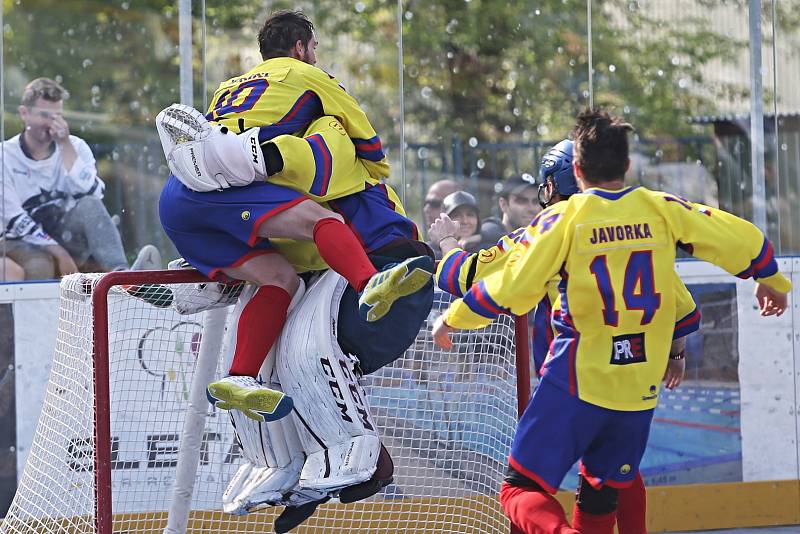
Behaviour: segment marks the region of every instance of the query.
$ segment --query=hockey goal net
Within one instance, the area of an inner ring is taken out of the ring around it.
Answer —
[[[106,275],[71,275],[62,281],[56,349],[40,419],[15,498],[0,528],[2,534],[53,532],[145,534],[166,531],[171,508],[182,500],[189,507],[187,532],[268,532],[279,509],[269,509],[239,517],[221,512],[221,496],[241,459],[228,418],[197,398],[209,376],[219,376],[227,308],[180,316],[172,306],[158,307],[131,296],[131,286],[160,283],[168,287],[204,281],[194,270],[111,273]],[[505,533],[510,530],[496,499],[519,409],[529,396],[527,327],[523,318],[502,317],[486,330],[460,334],[453,352],[435,348],[430,335],[431,320],[450,299],[437,292],[433,313],[404,357],[363,379],[371,409],[395,463],[394,482],[372,498],[353,504],[326,503],[294,533],[330,532]],[[188,472],[177,470],[186,418],[200,421],[201,444]],[[175,492],[177,478],[193,480],[193,492]],[[198,354],[212,354],[210,370],[200,371]]]

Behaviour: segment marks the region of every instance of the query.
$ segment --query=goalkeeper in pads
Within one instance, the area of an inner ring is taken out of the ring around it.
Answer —
[[[757,280],[756,297],[763,316],[779,315],[786,311],[791,282],[779,272],[770,241],[753,224],[723,211],[687,201],[672,194],[624,185],[624,177],[629,165],[627,136],[632,126],[597,110],[580,113],[575,127],[573,168],[582,193],[541,211],[521,235],[499,269],[472,285],[443,315],[434,328],[434,340],[447,346],[452,330],[486,327],[499,313],[524,314],[537,305],[546,294],[549,281],[557,276],[561,311],[551,319],[556,332],[537,387],[518,424],[509,459],[509,473],[499,492],[503,508],[517,530],[528,534],[592,532],[598,534],[612,534],[619,488],[630,487],[637,475],[673,342],[678,303],[674,270],[676,245],[738,277]],[[569,469],[579,459],[581,477],[574,524],[570,526],[559,503],[552,497]]]
[[[432,241],[439,244],[444,255],[435,275],[435,280],[440,289],[461,298],[471,286],[503,268],[508,256],[525,233],[525,227],[516,230],[501,238],[497,245],[472,254],[462,251],[454,237],[457,223],[443,213],[432,225],[428,234]],[[539,201],[543,209],[563,201],[580,192],[572,167],[573,155],[573,141],[566,139],[551,148],[543,157],[539,173]],[[682,349],[685,337],[699,328],[701,315],[691,295],[676,273],[674,279],[676,294],[676,315],[673,344],[663,381],[668,389],[676,388],[682,380],[685,368]],[[546,294],[537,305],[532,317],[532,356],[536,375],[540,378],[555,334],[552,325],[553,318],[558,318],[562,314],[558,289],[559,277],[549,280]],[[638,472],[630,487],[618,488],[616,518],[620,534],[646,534],[646,492],[642,476]],[[579,507],[585,505],[581,503],[576,508],[575,515],[586,513]],[[580,484],[587,484],[586,480],[579,475]]]
[[[335,496],[342,502],[357,501],[376,492],[391,480],[391,460],[381,445],[358,378],[398,358],[413,341],[433,303],[432,253],[417,237],[416,226],[406,217],[396,193],[382,180],[390,171],[378,137],[357,104],[334,79],[313,66],[315,41],[311,23],[298,11],[271,14],[258,36],[264,61],[245,74],[222,83],[205,117],[188,106],[174,105],[159,113],[156,122],[172,174],[161,195],[160,212],[163,228],[190,265],[220,281],[247,280],[234,310],[235,329],[230,377],[208,385],[209,401],[229,411],[246,459],[223,496],[223,509],[236,515],[274,504],[287,506],[276,522],[276,531],[285,532],[312,514],[317,505]],[[333,271],[315,281],[304,274],[331,268],[349,281],[348,288]],[[226,302],[239,294],[207,284]],[[262,386],[257,376],[274,386]],[[368,279],[365,291],[356,291]],[[182,305],[176,294],[176,309]]]
[[[316,41],[311,22],[300,12],[282,11],[270,15],[259,33],[259,45],[264,61],[246,73],[220,84],[205,118],[189,106],[173,105],[161,112],[156,122],[172,174],[160,195],[160,216],[163,228],[183,257],[194,267],[216,281],[248,281],[260,287],[239,317],[237,345],[229,377],[209,385],[209,398],[220,408],[241,410],[257,420],[278,419],[290,413],[291,399],[258,383],[254,378],[281,330],[293,295],[300,284],[296,273],[330,268],[344,277],[358,294],[359,313],[366,321],[375,322],[385,316],[395,301],[419,292],[432,293],[433,259],[416,248],[415,256],[402,258],[379,272],[367,256],[395,249],[398,242],[417,242],[417,229],[405,215],[397,194],[382,181],[390,170],[379,138],[355,100],[329,75],[314,66]]]

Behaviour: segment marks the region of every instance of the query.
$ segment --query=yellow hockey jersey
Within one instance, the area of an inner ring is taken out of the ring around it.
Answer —
[[[277,143],[288,136],[307,136],[308,142],[303,150],[296,149],[297,143],[286,142],[278,143],[286,160],[287,171],[270,177],[269,181],[303,193],[328,208],[326,203],[377,185],[389,174],[389,165],[379,137],[355,99],[346,92],[336,79],[317,67],[289,57],[280,57],[264,61],[247,72],[222,82],[212,98],[206,118],[238,132],[258,126],[261,144],[274,139]],[[281,239],[270,240],[299,272],[321,270],[329,268],[319,255],[315,243]],[[388,197],[396,212],[405,215],[400,198],[388,184],[384,184]],[[355,148],[355,156],[352,147],[343,148],[337,143],[339,134],[350,140]],[[324,172],[313,172],[315,165],[320,166],[320,161],[326,162]],[[351,171],[355,157],[365,171],[360,168]],[[297,170],[304,171],[303,166],[311,167],[311,172],[287,172]]]
[[[471,254],[457,248],[447,253],[438,264],[435,279],[438,287],[444,291],[461,298],[473,284],[484,279],[493,273],[503,269],[506,258],[514,248],[515,244],[523,237],[526,229],[523,227],[503,236],[496,245]],[[555,334],[551,319],[554,315],[560,317],[561,309],[558,287],[558,276],[548,281],[546,294],[536,306],[529,323],[533,325],[531,340],[532,344],[532,356],[535,371],[539,376]],[[700,325],[701,315],[690,293],[678,275],[673,270],[676,295],[676,317],[672,339],[683,337],[697,330]]]
[[[501,312],[520,314],[530,311],[545,295],[548,281],[557,275],[561,309],[551,319],[557,333],[543,378],[592,404],[615,410],[643,410],[655,407],[677,317],[674,265],[676,245],[742,278],[754,278],[781,292],[789,292],[792,284],[778,271],[771,244],[753,224],[723,211],[690,202],[674,195],[637,186],[615,191],[593,188],[542,211],[525,231],[499,269],[474,285],[445,312],[445,322],[452,327],[471,329],[487,325]]]
[[[336,79],[317,67],[289,57],[267,59],[247,72],[221,83],[212,98],[206,118],[223,125],[237,133],[253,127],[260,127],[259,140],[263,143],[281,135],[303,135],[314,121],[324,116],[332,116],[337,119],[355,147],[356,154],[368,172],[372,185],[389,175],[389,165],[379,137],[355,99],[346,92]],[[302,191],[312,190],[315,184],[283,184],[271,178],[270,181]],[[353,188],[340,184],[339,190],[350,190]],[[365,187],[362,181],[352,187]]]

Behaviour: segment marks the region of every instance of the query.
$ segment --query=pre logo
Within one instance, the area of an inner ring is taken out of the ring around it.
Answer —
[[[624,365],[636,363],[646,362],[645,341],[644,333],[639,333],[635,334],[631,334],[616,336],[612,338],[612,347],[610,364],[615,365]]]

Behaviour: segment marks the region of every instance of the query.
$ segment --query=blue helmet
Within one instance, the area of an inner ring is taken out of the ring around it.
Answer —
[[[546,185],[550,180],[554,185],[553,193],[559,193],[563,198],[580,192],[574,174],[572,166],[573,158],[573,141],[566,139],[557,144],[548,151],[544,156],[541,163],[539,175],[539,200],[544,208],[551,198],[543,199],[544,190]]]

